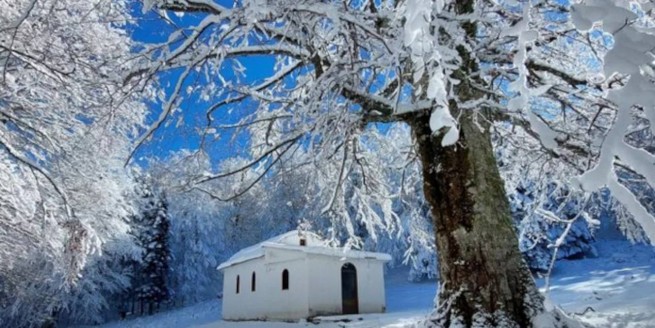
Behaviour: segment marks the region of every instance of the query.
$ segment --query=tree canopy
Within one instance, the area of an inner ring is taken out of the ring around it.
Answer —
[[[655,185],[655,97],[655,5],[650,1],[602,0],[571,1],[555,0],[351,0],[145,0],[134,5],[122,0],[77,1],[0,0],[0,207],[0,258],[9,265],[0,268],[0,295],[26,289],[31,291],[0,308],[10,324],[25,320],[39,324],[65,312],[68,317],[100,322],[100,311],[110,306],[111,295],[128,286],[130,272],[120,263],[139,259],[148,246],[139,245],[130,233],[130,216],[140,211],[130,165],[161,130],[193,131],[193,148],[170,157],[178,166],[140,160],[184,206],[170,204],[172,216],[204,221],[183,211],[187,205],[236,214],[227,222],[207,226],[209,231],[198,231],[199,224],[171,220],[173,247],[188,247],[169,263],[198,264],[209,246],[225,247],[225,242],[207,241],[212,228],[255,239],[262,237],[252,224],[259,208],[246,206],[249,200],[276,203],[282,193],[300,201],[273,207],[277,212],[326,219],[320,226],[334,243],[345,242],[347,247],[364,247],[381,233],[398,236],[410,230],[408,252],[422,252],[436,243],[441,287],[435,311],[426,324],[439,327],[473,326],[565,326],[566,316],[545,306],[519,254],[507,197],[536,192],[530,212],[562,224],[564,233],[552,243],[558,249],[578,218],[594,224],[592,203],[606,198],[628,232],[655,242],[655,217],[648,201]],[[165,27],[163,39],[131,40],[131,30],[150,24],[150,18]],[[230,144],[242,151],[219,163]],[[95,286],[108,282],[102,298],[92,296]],[[295,188],[294,178],[309,184],[304,194]],[[303,217],[284,218],[284,227],[295,225]],[[53,279],[57,281],[42,288],[28,287]],[[92,316],[78,312],[81,307],[91,307]],[[227,207],[206,204],[211,201],[229,202]],[[262,185],[281,194],[269,196]],[[172,281],[173,286],[189,287],[184,282]],[[313,205],[294,208],[303,201]],[[431,226],[420,220],[431,217]]]

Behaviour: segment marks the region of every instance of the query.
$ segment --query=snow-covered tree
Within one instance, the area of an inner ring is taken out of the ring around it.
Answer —
[[[168,283],[169,277],[169,263],[171,255],[169,245],[169,231],[170,227],[167,202],[163,193],[156,191],[148,176],[139,179],[139,188],[138,188],[140,211],[132,219],[132,231],[139,245],[143,250],[142,259],[134,262],[133,281],[131,285],[133,293],[141,314],[152,314],[159,311],[161,304],[170,300],[170,295]]]
[[[545,190],[539,191],[534,189],[534,185],[528,184],[510,194],[510,202],[512,209],[512,214],[516,222],[519,236],[519,246],[529,267],[534,271],[547,272],[551,267],[553,256],[557,259],[566,258],[570,259],[596,255],[596,251],[593,245],[594,237],[592,231],[597,220],[592,218],[592,205],[582,197],[571,192],[566,187],[550,183]],[[563,238],[563,243],[558,246],[556,252],[553,247],[560,238]]]
[[[198,190],[188,190],[189,178],[195,176],[190,173],[208,169],[210,163],[197,157],[191,159],[188,153],[183,152],[161,161],[151,161],[148,165],[148,173],[159,189],[166,194],[168,202],[168,218],[170,222],[169,244],[171,255],[169,265],[171,270],[169,283],[172,299],[175,305],[181,306],[216,297],[222,286],[221,274],[216,270],[217,265],[239,249],[230,249],[225,227],[229,221],[227,216],[229,204],[215,201],[207,194]],[[239,243],[233,247],[246,246]]]
[[[654,4],[604,0],[591,0],[579,5],[558,1],[419,0],[379,1],[246,0],[233,2],[230,7],[219,1],[195,0],[144,0],[144,8],[192,15],[193,19],[178,18],[171,26],[180,26],[165,42],[147,46],[143,53],[144,63],[126,79],[131,84],[166,70],[177,77],[157,120],[138,140],[142,144],[166,122],[184,113],[184,98],[189,94],[199,95],[193,109],[205,106],[206,126],[200,128],[202,150],[210,149],[212,142],[222,139],[218,129],[246,130],[253,126],[259,127],[248,162],[221,172],[199,172],[198,188],[217,179],[241,174],[250,167],[259,168],[244,186],[248,190],[286,156],[300,149],[307,151],[309,163],[322,163],[327,180],[320,184],[333,190],[330,197],[317,200],[336,225],[345,226],[353,246],[359,242],[353,222],[360,222],[370,232],[374,226],[397,227],[388,198],[390,187],[380,183],[383,169],[369,160],[360,144],[378,123],[403,122],[411,128],[417,158],[421,164],[425,199],[431,207],[439,259],[440,286],[437,306],[427,325],[439,327],[559,327],[571,325],[559,312],[545,307],[519,251],[503,181],[497,165],[491,140],[492,133],[524,147],[533,155],[523,160],[537,162],[542,155],[562,180],[577,176],[576,185],[589,192],[605,186],[634,216],[650,237],[655,236],[655,220],[616,177],[616,166],[628,167],[654,185],[653,154],[623,141],[635,116],[653,122],[652,46],[654,37],[647,12]],[[359,179],[352,190],[343,186],[344,179]],[[238,197],[245,190],[237,190],[215,198]],[[514,172],[522,172],[518,161],[511,164]],[[247,74],[256,68],[257,76]]]
[[[129,225],[123,219],[132,213],[131,179],[123,167],[124,159],[129,153],[132,138],[138,133],[146,114],[138,95],[129,92],[134,85],[123,85],[121,72],[130,68],[127,64],[133,44],[123,28],[131,17],[125,1],[100,1],[2,0],[0,4],[0,141],[0,276],[4,296],[0,314],[0,326],[36,326],[61,319],[89,323],[100,321],[110,305],[111,293],[125,287],[126,276],[120,272],[110,272],[111,260],[100,257],[106,251],[117,256],[134,256],[137,248],[129,237]]]

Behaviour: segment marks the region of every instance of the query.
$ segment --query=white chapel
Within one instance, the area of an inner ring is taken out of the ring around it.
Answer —
[[[325,241],[314,233],[294,230],[242,250],[217,267],[224,275],[222,316],[224,320],[295,320],[325,315],[369,313],[378,313],[385,312],[385,298],[383,265],[392,258],[387,254],[350,250],[328,247]]]

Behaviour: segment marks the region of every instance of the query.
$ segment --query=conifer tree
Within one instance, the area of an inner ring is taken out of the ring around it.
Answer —
[[[141,314],[145,312],[152,314],[158,311],[163,302],[169,301],[170,295],[168,285],[168,279],[170,252],[168,241],[170,224],[168,216],[168,206],[164,195],[153,192],[152,187],[141,182],[142,210],[140,214],[134,218],[136,238],[143,249],[142,263],[135,263],[134,281],[133,285],[139,305],[139,310]]]

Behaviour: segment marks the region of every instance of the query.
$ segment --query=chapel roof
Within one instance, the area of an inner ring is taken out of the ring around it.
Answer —
[[[325,240],[313,232],[292,230],[241,250],[217,267],[219,271],[231,266],[264,256],[264,252],[266,248],[273,249],[281,249],[301,252],[309,254],[339,257],[344,259],[353,258],[365,258],[383,261],[391,261],[391,256],[384,253],[368,252],[329,246]],[[305,239],[305,246],[300,246],[300,240]]]

